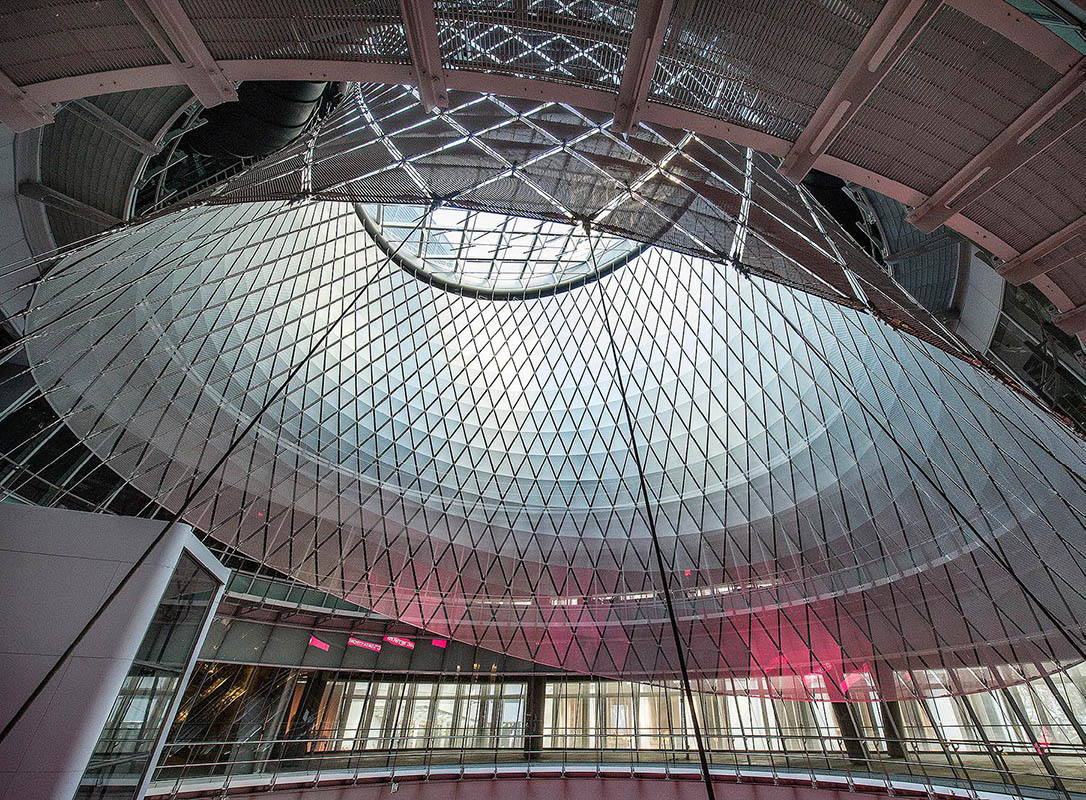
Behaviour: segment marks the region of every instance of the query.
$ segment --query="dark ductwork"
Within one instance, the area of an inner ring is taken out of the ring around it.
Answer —
[[[264,157],[282,149],[301,135],[319,112],[326,96],[338,93],[338,85],[322,82],[269,81],[241,83],[238,90],[239,100],[205,109],[203,113],[208,122],[186,136],[183,146],[204,156],[220,159]]]

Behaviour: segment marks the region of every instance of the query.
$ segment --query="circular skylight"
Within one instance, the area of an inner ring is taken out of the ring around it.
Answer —
[[[419,279],[444,289],[471,296],[505,299],[545,296],[574,288],[609,273],[642,252],[646,245],[586,229],[582,226],[450,207],[429,208],[416,206],[359,205],[355,208],[372,238],[397,264]]]

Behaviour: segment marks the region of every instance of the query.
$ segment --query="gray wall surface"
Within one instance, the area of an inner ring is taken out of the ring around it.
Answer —
[[[0,724],[5,724],[159,532],[164,522],[45,508],[0,504]],[[176,563],[182,547],[195,540],[188,525],[175,525],[151,554],[0,747],[0,800],[71,799],[115,698]]]

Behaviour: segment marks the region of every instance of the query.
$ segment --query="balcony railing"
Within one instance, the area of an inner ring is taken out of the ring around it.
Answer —
[[[585,731],[546,731],[539,739],[506,733],[457,736],[443,734],[408,737],[285,739],[209,742],[174,742],[167,746],[153,779],[150,795],[171,797],[225,792],[233,790],[368,781],[550,775],[699,777],[698,755],[690,749],[688,734],[657,731],[650,734],[658,746],[651,749],[620,745],[646,733],[624,735],[611,731],[594,747],[565,746],[585,739]],[[864,737],[848,742],[854,755],[860,743],[865,757],[849,757],[842,741],[812,738],[809,731],[774,731],[744,734],[746,739],[762,737],[767,749],[712,749],[707,753],[714,779],[727,782],[800,783],[808,787],[973,798],[996,795],[1042,798],[1086,798],[1086,747],[1079,745],[1036,745],[1033,750],[1019,742],[990,741],[988,749],[971,740],[902,739],[905,758],[887,758],[884,740]],[[736,732],[708,730],[707,742],[727,742]],[[795,742],[789,749],[769,749],[771,743]]]

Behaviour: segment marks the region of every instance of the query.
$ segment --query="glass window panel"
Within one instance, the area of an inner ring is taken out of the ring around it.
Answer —
[[[167,721],[166,716],[180,687],[180,682],[219,586],[215,577],[186,552],[182,552],[146,631],[93,751],[76,796],[80,798],[104,797],[117,798],[134,796]]]
[[[452,734],[454,729],[456,704],[456,684],[442,684],[439,688],[438,696],[435,702],[431,731],[432,739],[432,746],[436,748],[447,748],[453,746],[453,738]]]
[[[407,726],[405,740],[405,746],[409,748],[423,748],[429,746],[429,723],[435,688],[435,684],[429,683],[420,683],[415,686],[411,702],[410,712],[407,716]]]

